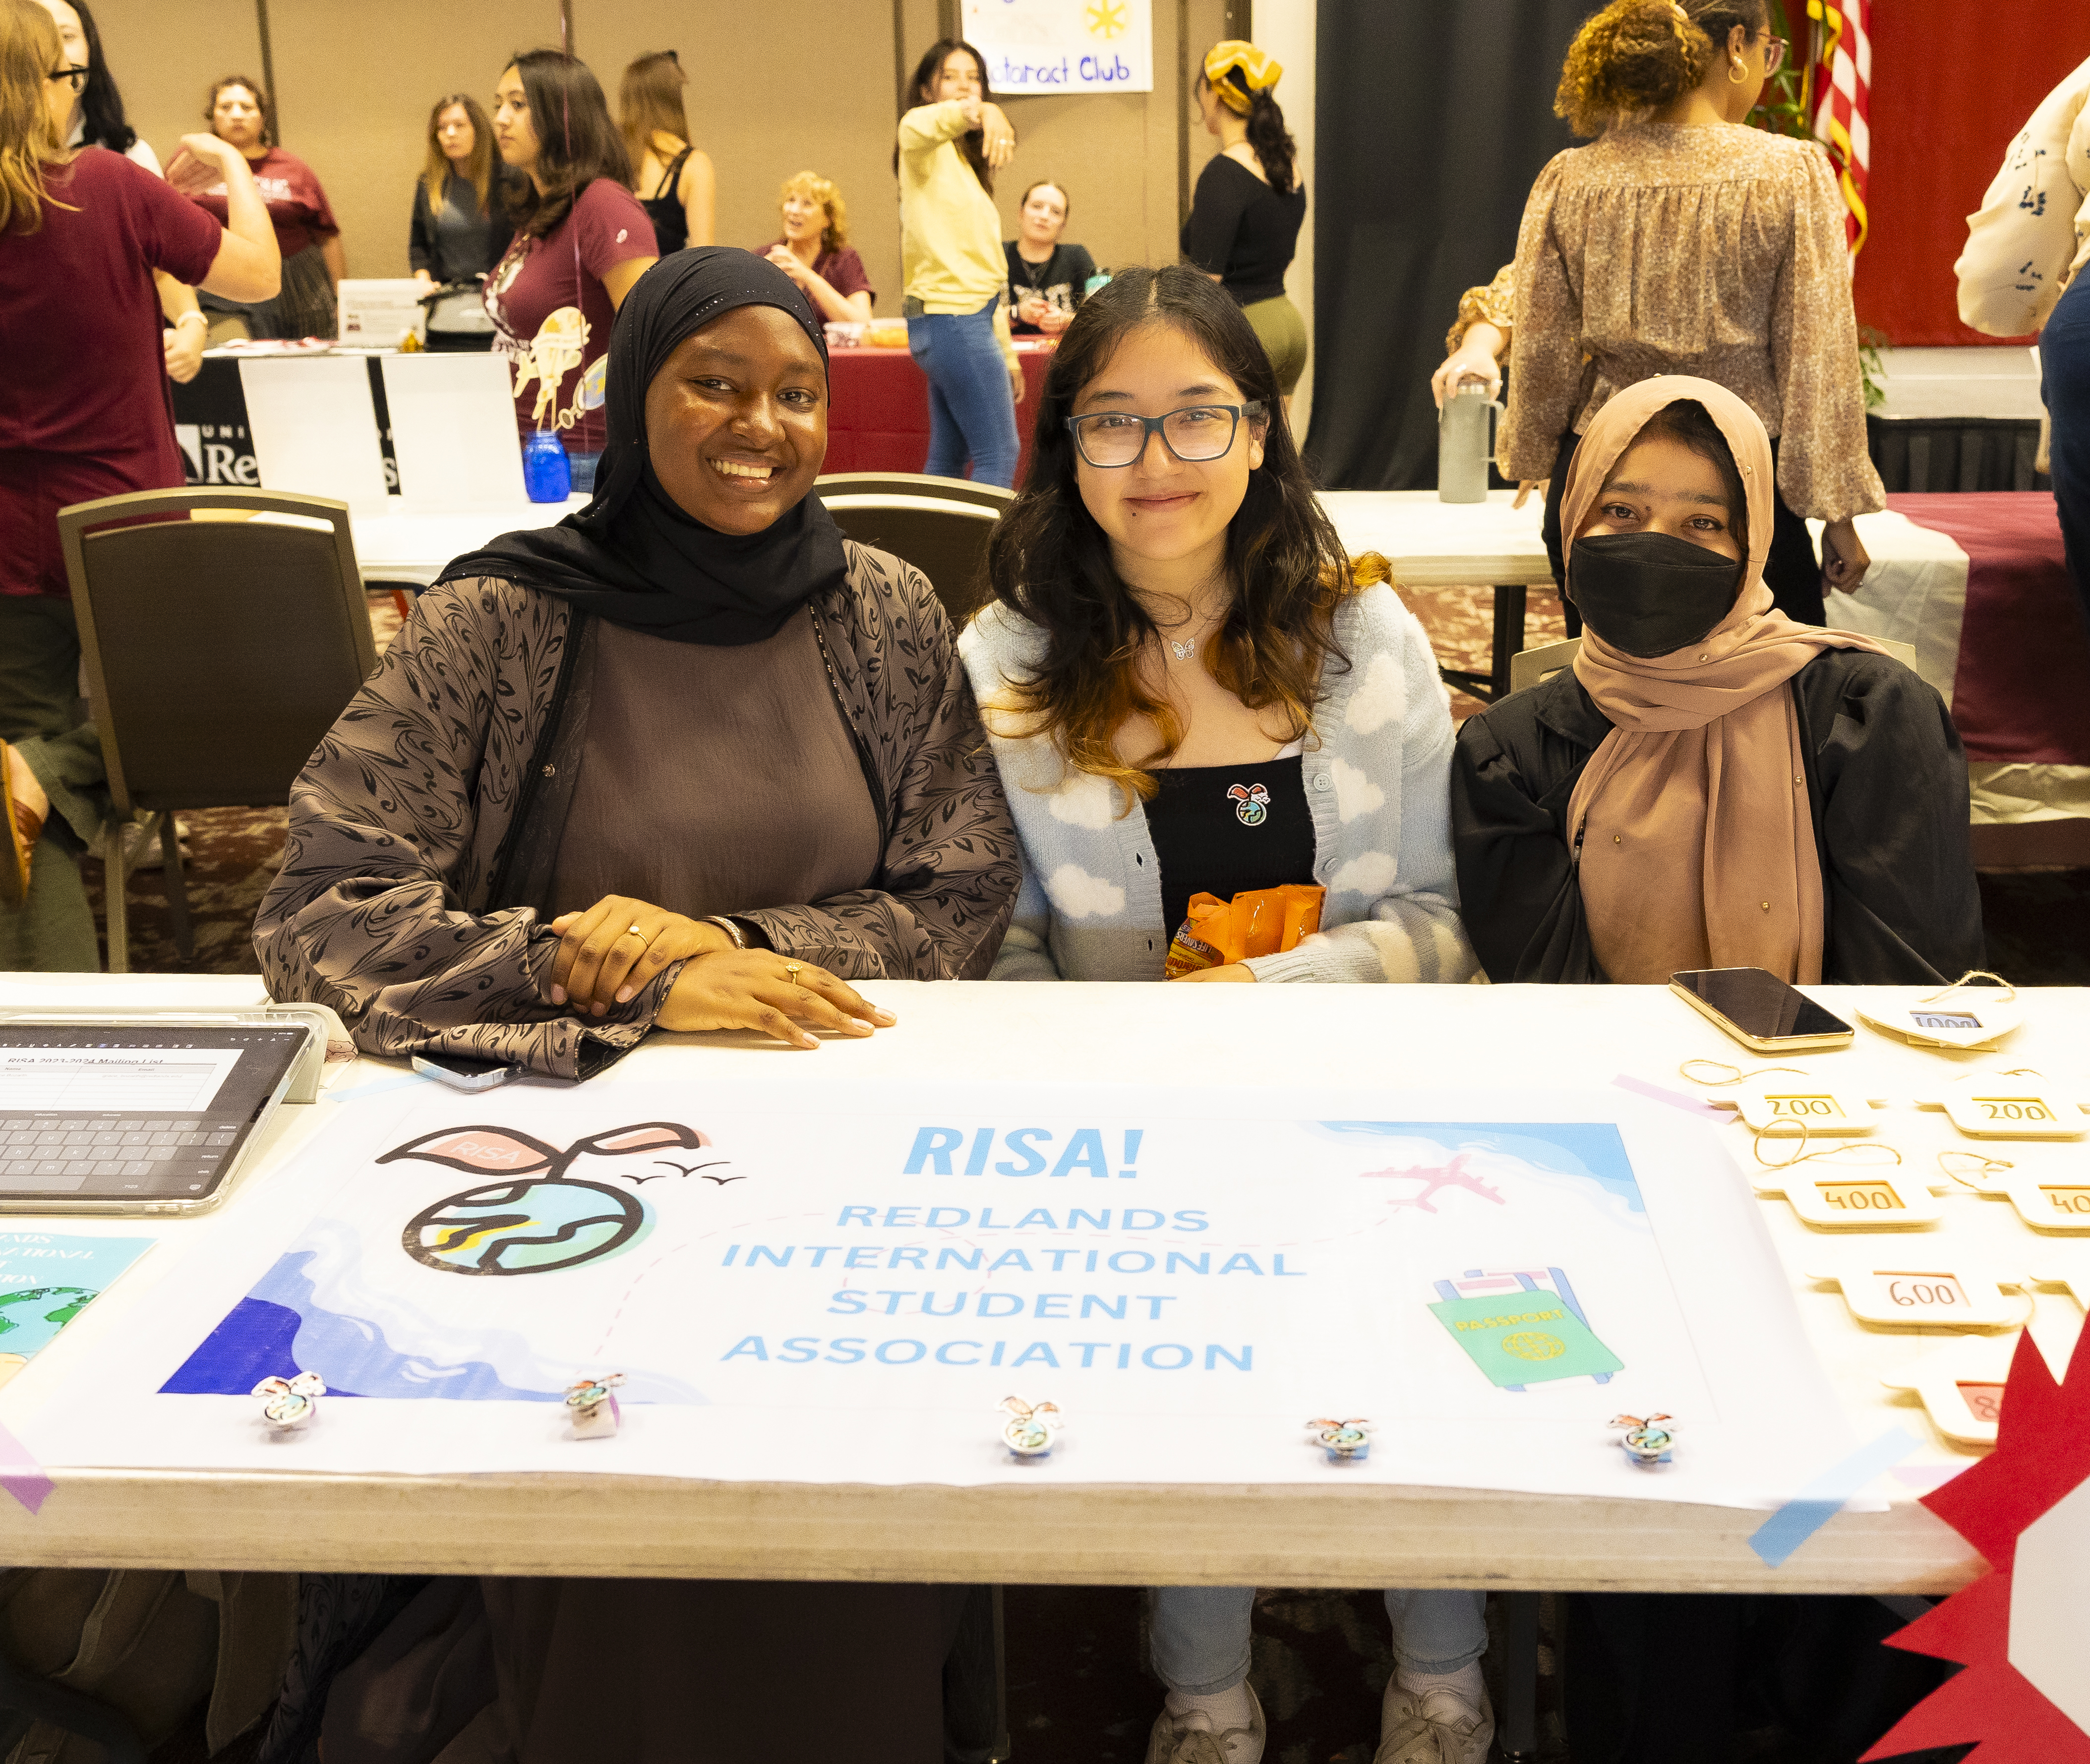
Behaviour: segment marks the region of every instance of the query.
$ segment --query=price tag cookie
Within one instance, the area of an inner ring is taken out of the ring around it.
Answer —
[[[1942,1205],[1933,1194],[1930,1182],[1900,1166],[1860,1165],[1808,1159],[1778,1169],[1750,1170],[1750,1181],[1757,1194],[1784,1194],[1801,1220],[1817,1229],[1874,1231],[1920,1228],[1935,1224],[1944,1216]]]
[[[1886,1389],[1913,1392],[1920,1399],[1933,1425],[1950,1443],[1964,1448],[1994,1445],[2015,1339],[1963,1335],[1940,1343],[1934,1351],[1881,1380]]]
[[[1789,1082],[1734,1091],[1731,1099],[1745,1122],[1753,1131],[1795,1136],[1794,1123],[1804,1123],[1809,1138],[1862,1134],[1873,1131],[1877,1121],[1869,1101],[1844,1089],[1830,1087],[1796,1077]]]
[[[2032,1284],[2043,1288],[2057,1288],[2066,1293],[2087,1314],[2090,1314],[2090,1264],[2077,1262],[2058,1263],[2050,1258],[2052,1252],[2046,1258],[2035,1258],[2035,1267],[2042,1267],[2052,1271],[2033,1273],[2028,1277]]]
[[[2017,1003],[2015,987],[1955,985],[1942,992],[1906,993],[1887,1002],[1871,1002],[1857,1007],[1857,1015],[1868,1025],[1918,1046],[1974,1052],[1995,1046],[2023,1023],[2023,1011]]]
[[[2063,1095],[2061,1087],[2036,1074],[1976,1073],[1942,1090],[1933,1107],[1942,1108],[1962,1134],[1980,1138],[2054,1139],[2081,1138],[2090,1127],[2090,1121],[2073,1099]]]
[[[2075,1175],[2049,1168],[2041,1172],[2013,1167],[1990,1172],[1984,1177],[1967,1179],[1988,1193],[2002,1194],[2010,1201],[2024,1224],[2037,1232],[2053,1233],[2090,1233],[2090,1168]]]
[[[1897,1266],[1854,1265],[1838,1270],[1808,1273],[1808,1279],[1839,1285],[1850,1310],[1860,1322],[1883,1327],[1912,1327],[2009,1328],[2023,1324],[2030,1310],[2029,1298],[2016,1293],[2026,1284],[2023,1280],[1977,1272],[1963,1264],[1955,1267],[1920,1256],[1906,1258]]]

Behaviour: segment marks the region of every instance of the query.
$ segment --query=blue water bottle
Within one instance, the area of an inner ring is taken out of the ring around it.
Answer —
[[[571,488],[570,465],[562,442],[555,431],[539,430],[531,433],[523,443],[522,467],[527,493],[531,501],[541,503],[561,503],[568,499]]]

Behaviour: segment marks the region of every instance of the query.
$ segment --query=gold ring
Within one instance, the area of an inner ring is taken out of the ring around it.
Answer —
[[[628,927],[626,935],[645,936],[639,925],[634,923]]]
[[[798,976],[802,971],[802,965],[796,962],[786,962],[785,966],[785,972],[793,983],[797,983]]]

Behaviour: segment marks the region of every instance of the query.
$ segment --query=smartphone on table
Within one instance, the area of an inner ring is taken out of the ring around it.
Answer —
[[[1675,972],[1670,987],[1735,1039],[1756,1052],[1774,1054],[1843,1048],[1855,1038],[1852,1026],[1768,970],[1753,966]]]

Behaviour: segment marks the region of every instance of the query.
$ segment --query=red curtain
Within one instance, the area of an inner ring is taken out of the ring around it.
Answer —
[[[1976,209],[2010,143],[2045,95],[2090,52],[2090,21],[2076,0],[2057,7],[2050,0],[1990,0],[1971,8],[1966,0],[1875,0],[1871,10],[1869,234],[1857,260],[1854,295],[1860,323],[1878,328],[1896,345],[1967,345],[2000,342],[1959,324],[1952,267],[1965,243],[1965,217]]]

